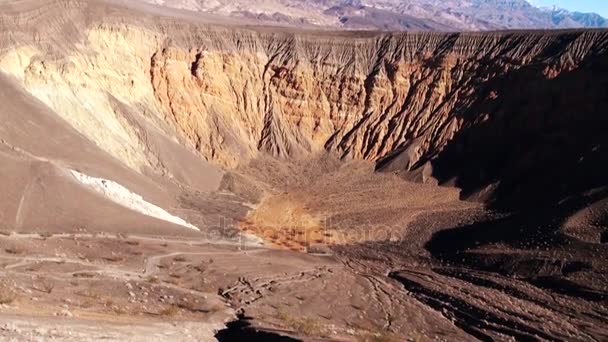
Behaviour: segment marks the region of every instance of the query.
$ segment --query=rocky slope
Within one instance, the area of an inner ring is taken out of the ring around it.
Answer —
[[[417,0],[413,1],[391,0],[267,0],[261,1],[231,0],[136,0],[158,5],[215,15],[252,20],[258,23],[302,26],[339,27],[349,29],[403,30],[426,31],[438,30],[443,31],[548,28],[608,27],[608,21],[595,13],[572,12],[558,8],[539,8],[524,0]]]
[[[601,185],[601,177],[592,170],[603,161],[603,138],[606,72],[608,31],[584,31],[469,33],[368,34],[356,36],[346,33],[283,32],[210,26],[192,21],[144,16],[135,24],[129,10],[94,2],[54,1],[42,7],[25,0],[18,15],[4,14],[1,21],[3,41],[0,69],[16,78],[27,91],[59,114],[79,132],[135,171],[164,175],[189,185],[196,182],[174,160],[176,153],[166,151],[167,146],[189,146],[207,161],[231,168],[245,162],[261,152],[284,158],[324,151],[336,152],[343,157],[379,161],[379,168],[386,171],[420,171],[424,179],[434,175],[442,182],[454,180],[470,194],[483,190],[498,196],[504,190],[528,196],[519,186],[525,182],[534,182],[528,189],[541,197],[556,178],[565,186],[546,195],[558,200],[572,191],[585,191]],[[583,180],[564,175],[583,166],[591,170]],[[60,18],[48,14],[60,7],[70,8]],[[34,17],[45,30],[25,28]],[[542,168],[552,168],[555,178],[542,175]],[[87,28],[76,33],[77,24]]]

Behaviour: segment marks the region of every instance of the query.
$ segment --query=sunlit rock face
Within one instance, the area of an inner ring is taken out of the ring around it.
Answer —
[[[590,84],[589,75],[603,72],[608,35],[605,31],[471,33],[377,33],[357,34],[318,32],[314,33],[215,27],[185,21],[147,18],[134,23],[127,16],[112,14],[103,24],[73,7],[60,18],[48,21],[49,29],[31,34],[14,30],[3,35],[24,36],[23,44],[4,43],[0,60],[0,69],[16,77],[26,90],[46,104],[89,139],[134,170],[174,175],[180,167],[169,164],[159,147],[166,141],[195,150],[201,158],[231,169],[262,153],[287,158],[323,151],[335,152],[341,156],[378,162],[382,170],[409,171],[421,168],[444,181],[457,179],[469,194],[499,183],[506,168],[518,167],[507,174],[525,175],[535,161],[512,160],[506,166],[490,157],[489,146],[507,159],[510,154],[530,141],[532,153],[553,161],[555,153],[549,143],[531,142],[528,137],[563,133],[564,125],[576,113],[581,131],[589,131],[599,119],[602,98],[598,86]],[[85,23],[86,30],[59,40],[54,34],[69,32],[77,21]],[[78,3],[89,7],[86,12],[109,16],[110,10],[99,5]],[[589,86],[588,92],[568,89],[569,78]],[[599,136],[591,131],[585,146],[599,143]],[[35,15],[23,11],[17,25]],[[578,150],[572,140],[570,149]],[[52,5],[65,6],[61,1]]]

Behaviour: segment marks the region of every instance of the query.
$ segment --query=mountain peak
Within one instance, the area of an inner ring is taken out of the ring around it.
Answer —
[[[559,8],[540,8],[525,0],[415,0],[404,2],[400,0],[312,0],[306,1],[292,0],[132,0],[217,15],[247,19],[266,25],[310,26],[357,30],[465,31],[516,29],[547,29],[608,27],[608,20],[595,13],[572,12]]]

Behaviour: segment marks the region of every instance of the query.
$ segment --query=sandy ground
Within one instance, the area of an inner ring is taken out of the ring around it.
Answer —
[[[310,159],[288,163],[262,159],[232,173],[216,196],[233,189],[232,200],[240,199],[250,212],[214,233],[170,237],[147,234],[99,233],[86,231],[71,233],[3,233],[0,237],[0,270],[3,293],[1,337],[18,340],[55,337],[60,340],[164,340],[203,340],[282,339],[353,341],[504,339],[553,339],[588,340],[605,336],[606,270],[599,258],[607,257],[605,246],[594,244],[593,248],[558,244],[548,236],[562,236],[559,229],[552,234],[542,217],[535,223],[528,218],[488,212],[476,203],[460,202],[454,189],[411,183],[394,176],[374,174],[366,163],[339,161],[328,155],[313,158],[318,170],[309,170]],[[357,228],[367,229],[356,215],[343,216],[344,212],[362,213],[386,207],[373,221],[386,229],[390,237],[355,233]],[[482,233],[537,223],[539,240],[518,241],[517,234],[512,237]],[[325,238],[320,241],[298,240],[299,235],[293,227],[321,229]],[[185,194],[182,198],[183,205],[200,205],[213,196]],[[372,201],[356,201],[358,193],[366,196],[372,188],[387,189]],[[334,219],[332,227],[317,226],[327,217]],[[259,237],[239,237],[238,228]],[[327,238],[325,234],[349,237],[344,240]],[[302,185],[296,178],[312,180]]]
[[[335,196],[346,188],[353,189],[347,199],[353,212],[393,205],[383,221],[396,238],[404,233],[405,223],[432,208],[432,201],[421,207],[410,201],[395,204],[394,197],[403,192],[418,196],[425,193],[455,210],[463,210],[477,205],[459,202],[453,190],[412,184],[392,176],[374,175],[368,163],[345,164],[330,156],[319,156],[311,159],[323,166],[320,181],[296,186],[297,175],[310,171],[305,167],[311,160],[286,164],[264,159],[230,175],[215,195],[186,192],[181,196],[182,205],[192,208],[214,202],[219,205],[218,198],[227,197],[247,208],[249,214],[236,218],[225,217],[227,225],[204,231],[195,236],[190,233],[172,238],[153,234],[100,232],[85,229],[71,233],[4,231],[0,238],[0,268],[4,296],[1,311],[7,322],[2,331],[5,338],[55,337],[65,340],[94,339],[138,340],[138,331],[154,340],[170,336],[178,340],[209,340],[236,316],[252,318],[248,324],[268,332],[302,338],[325,336],[337,340],[356,340],[379,336],[396,338],[407,331],[410,336],[430,336],[439,332],[460,335],[436,314],[416,320],[406,315],[407,311],[425,309],[415,299],[403,298],[393,305],[397,311],[389,313],[385,306],[396,301],[386,294],[400,288],[374,275],[358,274],[331,250],[330,246],[384,239],[356,233],[352,227],[364,227],[340,216],[349,204]],[[280,241],[294,241],[294,229],[313,223],[324,235],[311,237],[305,234],[299,249],[280,245],[259,231],[271,229]],[[369,192],[378,185],[396,191],[377,202],[351,201],[358,189]],[[261,165],[274,168],[273,175],[284,173],[288,178],[277,177],[278,184],[261,177],[267,170],[260,170]],[[350,179],[350,186],[329,188],[324,185],[342,179]],[[321,227],[322,217],[335,217],[335,226]],[[67,327],[59,333],[55,328],[58,320]],[[433,322],[433,333],[425,330],[429,320]],[[330,236],[348,236],[348,240],[326,238]],[[239,230],[252,236],[239,235]],[[166,321],[180,322],[173,326]],[[189,329],[184,333],[184,323]]]
[[[192,239],[176,240],[149,237],[81,234],[36,236],[25,234],[1,235],[0,265],[2,292],[0,312],[3,318],[0,334],[5,339],[20,341],[39,338],[65,340],[162,340],[168,338],[182,341],[209,340],[228,322],[235,319],[235,314],[252,314],[265,329],[296,337],[323,335],[340,340],[354,340],[358,337],[377,333],[373,317],[382,318],[382,306],[378,303],[369,303],[364,299],[374,295],[376,291],[356,275],[351,273],[336,259],[330,256],[323,257],[237,244],[214,245]],[[353,306],[366,310],[368,304],[370,312],[363,315],[352,310]],[[335,319],[343,314],[347,324]],[[409,305],[418,305],[414,300]]]

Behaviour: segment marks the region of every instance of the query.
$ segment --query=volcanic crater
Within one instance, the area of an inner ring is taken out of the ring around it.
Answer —
[[[0,1],[0,187],[0,317],[7,322],[0,335],[7,338],[118,339],[236,340],[240,338],[355,341],[398,340],[602,340],[608,338],[607,187],[608,30],[516,31],[452,33],[333,32],[246,26],[155,7],[100,0]]]

